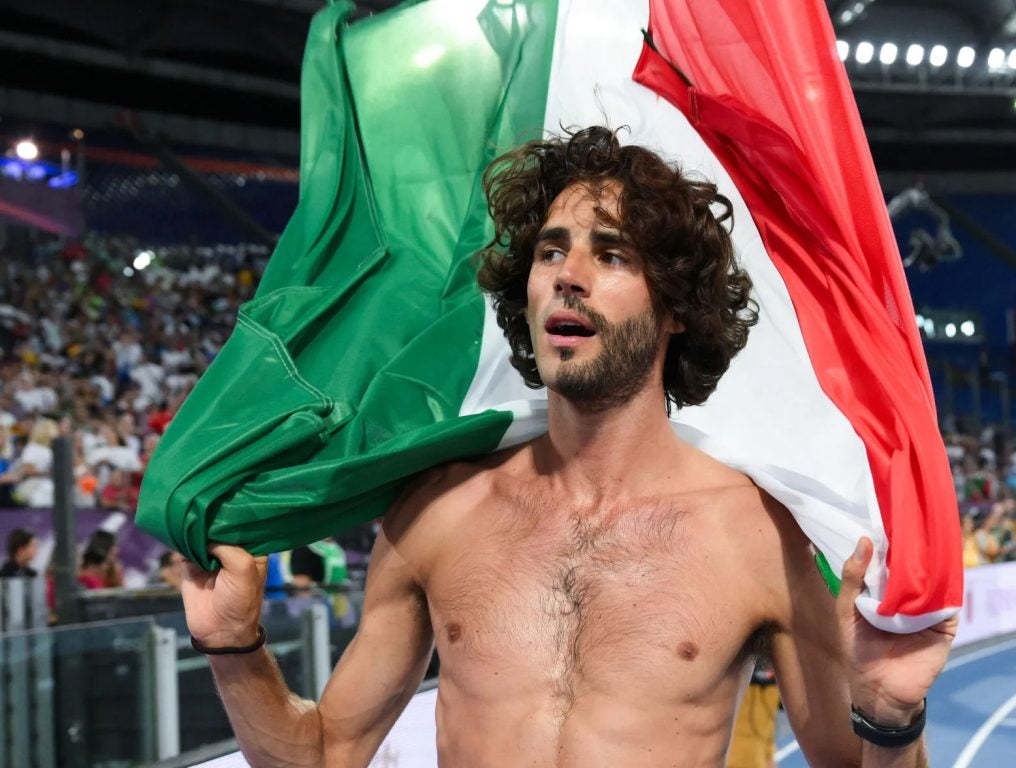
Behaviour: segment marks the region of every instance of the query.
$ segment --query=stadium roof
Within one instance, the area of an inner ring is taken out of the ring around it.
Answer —
[[[119,0],[0,0],[0,50],[5,61],[0,97],[0,134],[7,134],[8,118],[40,120],[86,128],[126,126],[125,109],[184,143],[293,156],[298,152],[299,68],[310,15],[324,4],[321,0],[171,0],[143,3]],[[949,177],[969,191],[1015,190],[1016,149],[1016,0],[826,0],[879,170],[890,183],[919,175]],[[361,16],[396,4],[390,0],[358,3]]]

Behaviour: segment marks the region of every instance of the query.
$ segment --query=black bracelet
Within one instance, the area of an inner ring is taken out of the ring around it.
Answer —
[[[854,733],[863,739],[879,747],[896,748],[904,747],[916,741],[923,733],[926,722],[927,702],[925,698],[921,712],[911,724],[903,727],[892,727],[881,725],[871,719],[853,704],[851,708],[851,720]]]
[[[257,638],[254,643],[246,646],[216,647],[209,647],[202,644],[191,634],[191,647],[200,653],[208,655],[224,655],[247,654],[254,652],[266,644],[266,632],[264,626],[259,623]]]

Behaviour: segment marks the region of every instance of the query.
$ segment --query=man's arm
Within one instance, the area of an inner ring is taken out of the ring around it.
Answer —
[[[238,742],[252,768],[264,766],[327,766],[331,768],[366,766],[383,739],[419,685],[431,655],[433,640],[425,599],[413,573],[382,531],[378,536],[370,564],[363,613],[358,633],[340,660],[318,704],[299,698],[289,690],[272,656],[265,647],[246,655],[209,655],[209,661]],[[267,566],[266,558],[255,558],[239,548],[216,544],[209,552],[221,561],[223,569],[211,575],[188,563],[182,588],[189,629],[199,642],[209,647],[244,646],[256,641]]]
[[[896,748],[879,747],[852,734],[850,708],[853,704],[882,727],[907,727],[922,711],[924,696],[944,665],[955,629],[955,620],[909,636],[875,630],[857,611],[854,603],[862,588],[863,573],[872,555],[872,542],[863,538],[857,554],[845,564],[839,598],[833,599],[821,578],[809,552],[805,555],[798,540],[785,543],[784,556],[791,599],[784,628],[773,639],[773,657],[784,705],[800,746],[811,764],[827,766],[863,766],[867,768],[919,768],[928,764],[923,736],[907,746]]]
[[[843,768],[861,765],[862,745],[851,729],[850,710],[849,672],[840,638],[835,602],[815,566],[809,541],[782,508],[774,517],[780,521],[782,556],[777,615],[777,630],[771,639],[771,652],[783,705],[799,745],[809,764],[831,768]]]
[[[927,692],[944,667],[957,630],[958,618],[954,617],[919,632],[903,634],[889,633],[873,627],[856,609],[855,602],[863,588],[863,577],[873,554],[873,543],[862,537],[854,554],[844,565],[840,593],[837,599],[837,611],[845,658],[849,659],[851,702],[869,718],[883,728],[907,728],[923,714]],[[923,736],[908,746],[897,748],[877,747],[865,739],[862,764],[866,768],[904,768],[927,766],[928,762],[924,741]]]

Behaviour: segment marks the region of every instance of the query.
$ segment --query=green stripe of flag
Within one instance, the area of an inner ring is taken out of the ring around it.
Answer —
[[[273,256],[255,298],[242,308],[236,330],[170,425],[144,479],[137,523],[202,565],[211,565],[205,550],[209,540],[240,544],[257,553],[280,551],[320,539],[350,525],[383,514],[406,477],[433,465],[494,450],[512,421],[510,412],[492,411],[459,418],[460,407],[476,371],[484,320],[484,301],[476,287],[471,255],[489,239],[491,231],[479,179],[494,156],[542,132],[556,17],[555,3],[436,0],[408,5],[347,27],[351,4],[336,4],[319,13],[312,24],[304,62],[300,203]]]

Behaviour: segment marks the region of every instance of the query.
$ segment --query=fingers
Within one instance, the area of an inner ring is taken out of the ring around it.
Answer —
[[[253,569],[261,580],[267,576],[267,556],[255,557],[241,547],[232,545],[212,543],[209,547],[208,551],[210,555],[220,561],[224,570],[233,573],[245,573]]]
[[[226,544],[214,543],[209,545],[208,552],[211,556],[217,559],[221,562],[223,568],[228,571],[240,571],[245,569],[251,567],[254,557],[241,547]]]
[[[837,609],[841,616],[845,613],[852,616],[854,609],[854,604],[864,587],[863,578],[873,554],[874,546],[871,540],[867,537],[861,537],[852,555],[845,563],[842,571],[840,592],[837,601]]]

